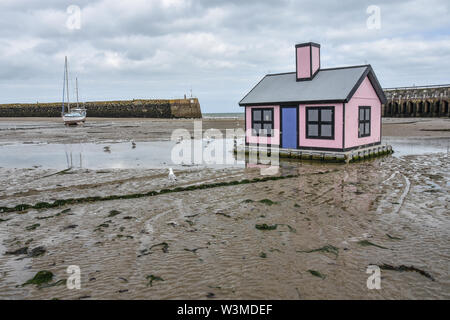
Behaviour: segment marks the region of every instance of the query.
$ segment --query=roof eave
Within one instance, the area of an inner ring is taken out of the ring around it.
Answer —
[[[346,99],[329,99],[325,100],[313,100],[293,101],[283,101],[265,102],[239,103],[239,106],[243,107],[262,106],[278,105],[299,104],[314,104],[335,103],[343,103],[347,102]]]
[[[384,104],[388,101],[387,100],[383,90],[370,64],[369,64],[364,72],[354,86],[348,95],[345,102],[349,102],[362,83],[366,77],[368,77],[381,103]]]

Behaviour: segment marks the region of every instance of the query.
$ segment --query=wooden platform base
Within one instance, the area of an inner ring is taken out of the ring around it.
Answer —
[[[235,154],[242,152],[246,154],[252,153],[256,153],[257,157],[261,153],[272,155],[270,154],[274,152],[278,152],[280,158],[288,158],[302,160],[309,160],[331,162],[342,162],[346,163],[359,161],[376,157],[388,155],[394,153],[391,145],[378,145],[351,150],[343,152],[335,151],[321,151],[313,150],[291,149],[279,149],[270,147],[256,146],[235,146],[234,149]]]

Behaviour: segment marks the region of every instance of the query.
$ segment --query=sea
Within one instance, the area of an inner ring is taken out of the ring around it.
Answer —
[[[244,112],[239,112],[241,113],[204,113],[202,114],[203,118],[208,119],[244,119]]]

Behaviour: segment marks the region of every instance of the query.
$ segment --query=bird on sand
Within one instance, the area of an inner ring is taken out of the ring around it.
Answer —
[[[173,181],[171,182],[177,181],[177,179],[174,173],[172,168],[169,168],[169,172],[168,176],[169,180]]]

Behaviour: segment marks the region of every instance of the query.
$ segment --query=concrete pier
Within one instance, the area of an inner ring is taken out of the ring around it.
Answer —
[[[112,101],[102,101],[79,103],[87,109],[87,117],[118,118],[202,118],[201,108],[197,98],[182,99],[150,100],[146,99],[134,100]],[[32,104],[0,104],[0,117],[60,117],[62,103],[38,103]],[[72,108],[75,104],[71,103]]]

